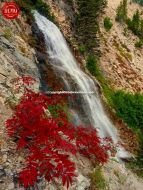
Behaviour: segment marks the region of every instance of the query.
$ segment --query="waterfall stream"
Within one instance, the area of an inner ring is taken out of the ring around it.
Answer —
[[[98,93],[98,89],[92,79],[80,69],[79,65],[72,54],[61,32],[56,25],[44,17],[42,16],[37,12],[34,13],[34,14],[37,25],[40,30],[43,34],[45,39],[46,46],[48,55],[50,59],[50,63],[56,73],[58,73],[66,88],[66,90],[74,91],[73,86],[69,81],[67,76],[71,76],[70,77],[76,86],[76,91],[89,92],[95,92],[95,94],[87,94],[81,95],[83,100],[82,107],[90,122],[98,131],[100,137],[102,138],[107,137],[111,137],[114,143],[117,144],[119,139],[117,131],[110,120],[107,116],[102,105],[99,94]],[[121,147],[120,147],[117,153],[119,157],[127,157],[128,153]]]

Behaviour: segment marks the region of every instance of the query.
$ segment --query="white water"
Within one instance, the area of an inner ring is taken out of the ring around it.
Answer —
[[[72,86],[67,78],[67,73],[75,84],[76,84],[77,88],[76,90],[83,92],[96,92],[95,94],[91,95],[82,95],[83,99],[84,99],[83,108],[93,126],[98,130],[100,137],[111,137],[113,141],[115,144],[119,141],[118,137],[117,132],[115,128],[107,116],[105,112],[101,103],[100,98],[98,94],[98,90],[93,80],[80,69],[79,65],[76,61],[71,52],[62,34],[56,25],[39,14],[39,13],[35,12],[34,14],[36,22],[39,28],[43,34],[45,38],[46,48],[47,46],[47,52],[50,58],[51,62],[52,65],[55,71],[60,75],[64,82],[67,88],[67,90],[71,90],[72,92]],[[127,156],[124,151],[123,152],[121,147],[120,149],[121,157],[125,157]],[[118,153],[119,155],[119,150]]]

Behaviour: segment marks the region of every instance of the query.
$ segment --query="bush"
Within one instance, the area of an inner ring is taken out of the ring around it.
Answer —
[[[29,85],[33,84],[35,82],[29,77],[23,77],[15,80],[14,83],[16,85],[16,89],[21,91],[21,87],[24,86],[24,93],[18,105],[16,106],[12,117],[6,121],[6,125],[9,136],[17,143],[17,151],[26,151],[26,159],[25,167],[19,174],[19,179],[21,184],[26,188],[30,188],[34,186],[34,184],[38,182],[38,179],[44,178],[48,181],[53,181],[56,179],[62,179],[62,183],[68,187],[72,182],[75,176],[75,166],[74,162],[70,160],[70,155],[76,156],[78,152],[79,153],[84,156],[90,159],[96,160],[97,163],[104,163],[107,161],[108,157],[107,151],[110,149],[111,142],[105,144],[105,142],[98,138],[97,133],[95,129],[91,127],[86,128],[81,126],[77,127],[74,127],[73,124],[69,123],[68,118],[66,114],[63,109],[61,111],[60,107],[64,107],[65,102],[66,98],[63,99],[63,96],[56,95],[52,96],[47,96],[41,93],[36,93],[29,89]],[[47,113],[49,109],[53,115]]]
[[[93,56],[94,55],[89,55],[87,59],[87,63],[86,64],[87,68],[93,76],[99,76],[100,75],[100,71],[98,65],[97,66],[98,62],[98,61],[97,57]]]
[[[109,17],[105,17],[104,22],[104,26],[106,30],[107,31],[108,31],[112,28],[113,24],[110,18]]]
[[[83,56],[86,51],[86,49],[84,45],[80,45],[82,46],[79,46],[79,51]]]
[[[91,55],[88,56],[86,66],[90,73],[97,78],[97,79],[100,83],[103,89],[103,91],[107,99],[109,104],[111,104],[111,94],[113,93],[113,89],[110,88],[109,85],[110,82],[105,79],[100,69],[99,68],[99,58],[98,58],[95,56],[91,54]]]
[[[124,120],[128,125],[130,127],[136,130],[141,129],[143,129],[143,95],[139,94],[135,94],[135,95],[128,93],[126,93],[122,91],[117,91],[112,94],[112,100],[113,106],[116,111],[118,116]]]
[[[143,46],[143,40],[140,40],[135,43],[135,47],[140,48],[142,48]]]
[[[91,187],[92,189],[96,189],[105,190],[107,186],[107,184],[103,175],[102,172],[101,168],[96,168],[94,172],[92,172],[89,176],[91,180]]]
[[[143,0],[132,0],[132,1],[140,4],[141,5],[143,5]]]
[[[12,36],[12,34],[11,30],[7,28],[8,29],[4,29],[4,33],[3,36],[8,40],[10,40]]]

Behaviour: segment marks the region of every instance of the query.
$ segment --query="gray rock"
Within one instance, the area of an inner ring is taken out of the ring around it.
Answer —
[[[14,54],[14,55],[17,59],[17,63],[19,67],[20,67],[22,71],[34,77],[39,78],[38,70],[36,65],[33,61],[28,58],[24,56],[17,50],[15,50],[13,54]]]
[[[6,173],[3,167],[1,167],[0,170],[0,178],[6,175]]]
[[[9,49],[14,49],[14,48],[8,40],[2,36],[0,36],[0,38],[1,46],[2,46]]]

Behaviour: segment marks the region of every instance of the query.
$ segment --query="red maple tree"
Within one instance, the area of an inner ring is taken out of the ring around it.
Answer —
[[[15,108],[12,118],[8,119],[6,123],[7,130],[10,137],[17,137],[17,150],[27,150],[25,166],[19,174],[19,179],[21,184],[26,188],[32,186],[37,182],[39,177],[44,177],[47,181],[51,181],[57,178],[62,179],[62,183],[68,187],[72,183],[75,176],[75,165],[70,159],[71,155],[75,156],[78,152],[87,158],[94,159],[100,163],[105,163],[108,158],[107,152],[111,147],[106,144],[97,136],[97,130],[89,126],[88,128],[82,126],[76,127],[69,122],[67,115],[63,110],[57,110],[57,115],[52,117],[47,116],[46,111],[49,107],[59,105],[64,106],[65,101],[63,96],[56,95],[48,96],[42,93],[35,93],[27,87],[32,84],[33,84],[34,80],[29,77],[24,77],[16,80],[16,85],[22,81],[23,85],[27,86],[19,104]]]

